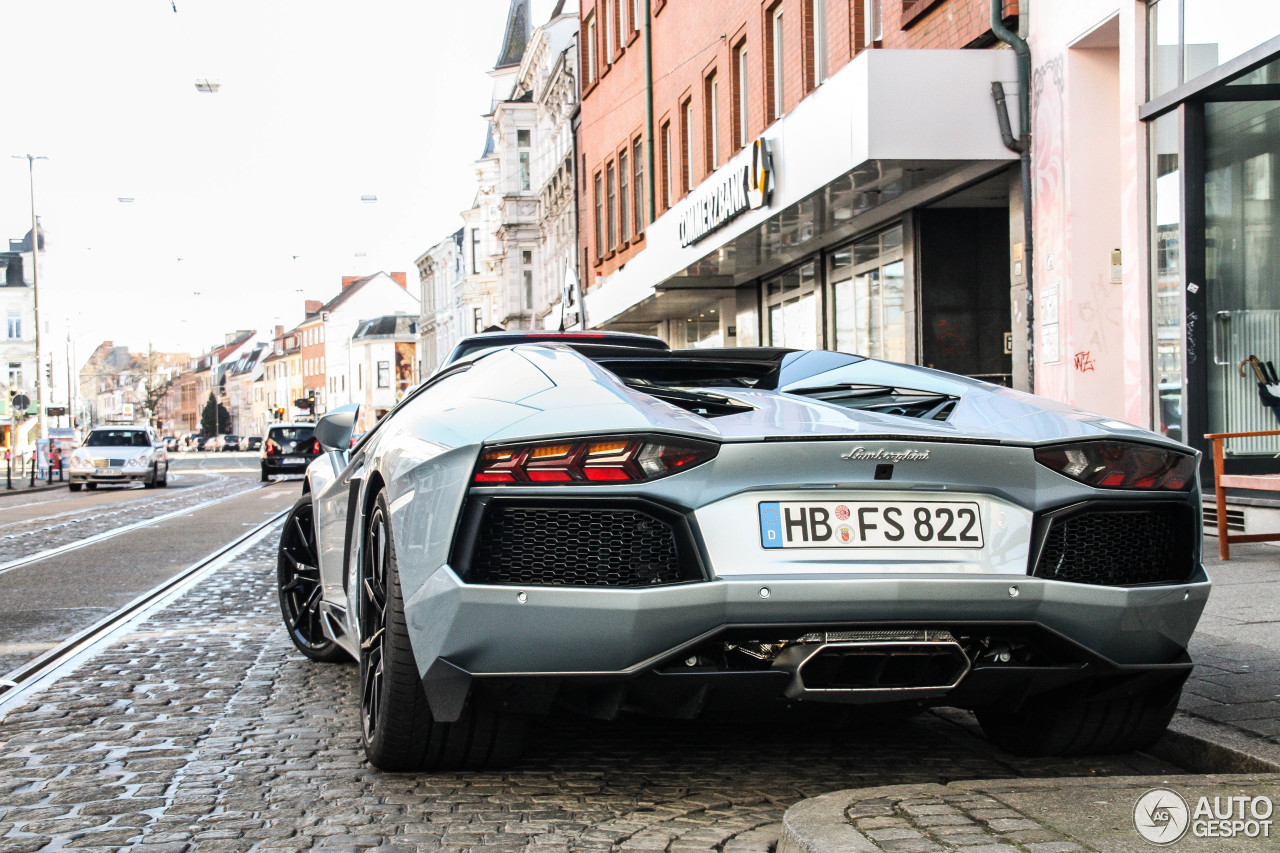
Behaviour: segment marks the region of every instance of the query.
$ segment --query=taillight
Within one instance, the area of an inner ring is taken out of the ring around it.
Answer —
[[[1167,449],[1145,445],[1111,441],[1091,441],[1074,445],[1050,447],[1036,450],[1035,457],[1038,462],[1070,478],[1094,487],[1151,490],[1188,490],[1194,481],[1196,462],[1194,456]]]
[[[637,482],[655,479],[690,468],[713,458],[718,451],[718,445],[693,439],[658,436],[616,436],[564,440],[486,448],[482,451],[472,483],[482,485],[575,483],[579,484]]]

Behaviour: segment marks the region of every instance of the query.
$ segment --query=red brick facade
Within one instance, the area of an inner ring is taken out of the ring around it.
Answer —
[[[579,139],[580,164],[579,195],[580,248],[584,283],[591,287],[643,249],[648,187],[655,178],[657,217],[741,149],[764,132],[771,117],[773,87],[780,84],[781,115],[790,111],[817,86],[813,34],[814,4],[824,0],[652,0],[654,175],[649,173],[645,136],[645,78],[643,38],[632,22],[632,10],[643,10],[642,0],[583,0],[581,7],[580,51],[583,90]],[[882,36],[873,46],[886,48],[959,48],[979,45],[990,36],[990,0],[881,0]],[[864,0],[826,0],[826,75],[833,75],[865,47]],[[640,206],[645,215],[638,229],[635,217],[608,213],[610,197],[635,209],[635,143],[642,142],[643,190]],[[745,136],[739,140],[736,57],[746,47]],[[771,51],[774,14],[781,10],[781,81],[773,81],[772,64],[764,61]],[[624,153],[629,177],[626,185],[630,200],[609,192],[608,174],[623,165]],[[713,87],[716,92],[716,156],[712,161],[708,99]],[[597,242],[597,213],[603,230],[626,222],[628,233],[603,234]],[[1017,0],[1004,0],[1006,20],[1019,14]],[[594,55],[596,70],[587,66]]]

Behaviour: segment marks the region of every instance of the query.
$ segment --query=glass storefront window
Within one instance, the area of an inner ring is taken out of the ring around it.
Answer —
[[[810,261],[767,282],[765,288],[765,306],[768,325],[767,336],[770,346],[804,349],[817,347],[817,267],[815,262]]]
[[[1150,38],[1149,61],[1149,97],[1153,98],[1171,90],[1181,82],[1179,64],[1179,20],[1181,16],[1181,0],[1159,0],[1149,6],[1148,30]]]
[[[1148,5],[1149,59],[1149,97],[1153,98],[1220,66],[1268,40],[1280,34],[1280,4],[1273,0],[1156,0]]]
[[[1185,49],[1183,81],[1188,81],[1244,53],[1263,42],[1280,34],[1280,4],[1272,0],[1182,0],[1185,19],[1184,27]]]
[[[1169,113],[1150,124],[1152,202],[1151,265],[1153,272],[1153,378],[1157,392],[1156,429],[1180,441],[1183,437],[1183,334],[1184,308],[1182,283],[1181,232],[1182,212],[1178,115]]]
[[[1280,364],[1280,287],[1275,286],[1280,270],[1280,245],[1275,238],[1280,228],[1280,172],[1275,159],[1280,146],[1280,101],[1234,101],[1205,104],[1205,280],[1210,356],[1207,402],[1209,431],[1262,431],[1276,428],[1276,414],[1258,401],[1257,379],[1245,363],[1249,358]],[[1280,451],[1280,439],[1260,437],[1231,442],[1227,454],[1238,456],[1273,456]]]
[[[899,225],[836,250],[828,256],[828,272],[834,304],[834,349],[894,361],[907,361],[905,318],[905,270],[902,251],[903,228]]]

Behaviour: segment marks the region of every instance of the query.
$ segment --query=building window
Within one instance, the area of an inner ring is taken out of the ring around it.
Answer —
[[[688,99],[681,105],[680,124],[681,191],[682,195],[690,192],[694,186],[691,156],[692,143],[691,136],[693,124],[693,110],[692,99]]]
[[[596,21],[593,13],[587,17],[585,25],[585,37],[582,50],[583,74],[584,81],[588,86],[595,82],[597,76],[596,55]]]
[[[864,35],[863,46],[870,47],[883,39],[883,28],[881,4],[881,0],[864,0],[863,17],[863,31]]]
[[[606,207],[608,251],[612,254],[617,248],[617,187],[616,172],[614,163],[610,162],[606,168],[607,208]]]
[[[17,340],[22,338],[22,332],[21,313],[14,311],[9,311],[7,317],[7,337],[11,340]]]
[[[673,170],[671,132],[670,121],[662,123],[660,134],[662,162],[663,166],[662,205],[664,210],[670,208],[673,196]]]
[[[618,154],[618,175],[619,181],[618,204],[618,223],[619,243],[626,242],[630,237],[628,215],[630,202],[629,187],[629,152],[625,149]]]
[[[482,332],[484,327],[483,320],[483,313],[482,308],[478,307],[473,309],[473,332],[478,333]]]
[[[615,26],[616,0],[604,0],[604,23],[605,48],[603,58],[606,65],[611,65],[613,61],[616,47],[615,36]]]
[[[785,80],[783,71],[784,41],[784,24],[782,3],[778,2],[768,11],[767,37],[765,41],[766,49],[766,125],[771,124],[784,113],[783,93]]]
[[[765,283],[765,317],[767,325],[766,334],[770,346],[810,349],[817,347],[818,311],[817,288],[817,269],[815,263],[811,261]]]
[[[377,388],[390,388],[390,365],[389,361],[377,361]]]
[[[642,142],[640,138],[636,138],[633,143],[632,154],[634,177],[632,186],[633,200],[633,211],[634,231],[637,236],[643,233],[646,221],[643,205],[644,193],[643,153]]]
[[[517,134],[517,141],[520,187],[521,191],[529,191],[531,187],[530,160],[531,131],[527,129],[518,129]]]
[[[11,362],[8,363],[8,384],[10,390],[20,391],[24,390],[22,366],[20,362]]]
[[[478,258],[480,237],[478,228],[471,228],[471,270],[472,274],[479,274]]]
[[[805,15],[806,41],[808,45],[809,61],[807,70],[808,76],[807,84],[810,90],[827,79],[827,27],[826,0],[806,0]]]
[[[706,147],[706,169],[708,173],[713,172],[718,166],[720,161],[719,146],[718,81],[717,75],[714,71],[704,80],[704,112],[706,124],[705,133]]]
[[[734,49],[734,60],[731,72],[731,85],[733,136],[733,150],[739,150],[745,146],[748,138],[747,119],[748,111],[747,107],[748,77],[747,52],[745,38]]]
[[[828,258],[828,280],[834,303],[835,349],[895,361],[906,361],[905,271],[903,259],[903,227],[899,225],[835,250]]]
[[[602,176],[598,173],[594,176],[595,206],[595,219],[594,217],[596,258],[600,261],[604,256],[604,229]]]
[[[531,310],[533,305],[533,252],[529,250],[522,250],[521,255],[522,277],[522,306],[524,310]]]

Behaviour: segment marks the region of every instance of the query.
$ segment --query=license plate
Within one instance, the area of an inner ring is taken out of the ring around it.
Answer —
[[[808,548],[982,548],[984,544],[979,506],[976,502],[938,501],[849,501],[845,502],[761,502],[758,507],[762,546],[767,549]]]
[[[302,464],[306,461],[304,457],[284,457],[282,460],[283,464]]]
[[[96,476],[119,476],[123,474],[122,470],[110,468],[96,468],[95,471]]]

